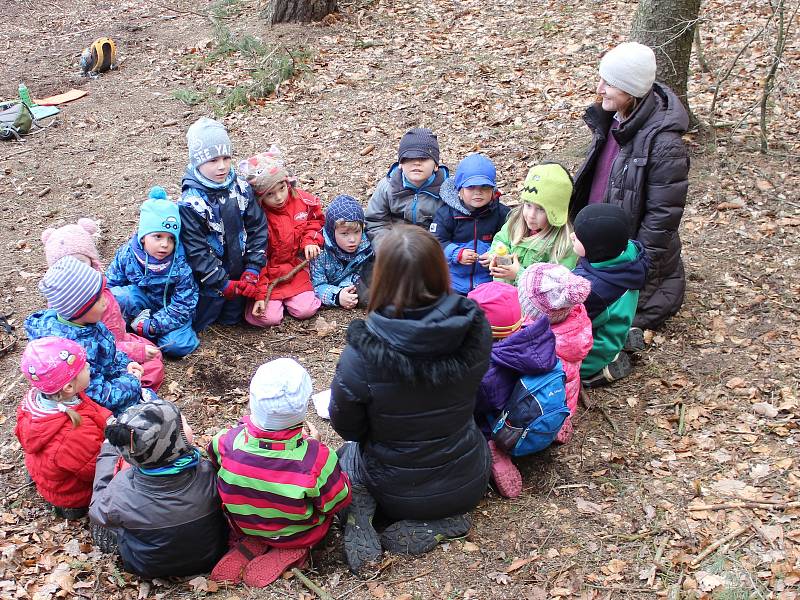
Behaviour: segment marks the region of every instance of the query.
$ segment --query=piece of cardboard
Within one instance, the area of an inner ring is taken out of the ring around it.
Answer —
[[[41,106],[51,106],[63,104],[80,98],[88,94],[87,90],[71,89],[69,91],[56,95],[41,99],[34,99],[33,102]]]

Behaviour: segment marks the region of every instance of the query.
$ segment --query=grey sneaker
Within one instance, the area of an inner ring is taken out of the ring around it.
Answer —
[[[402,520],[389,525],[381,535],[381,544],[389,551],[398,554],[419,555],[430,551],[443,540],[462,537],[468,533],[471,523],[467,515],[459,515],[442,519],[426,521],[408,520]]]
[[[642,329],[638,327],[631,327],[629,330],[626,341],[623,347],[623,351],[633,353],[640,352],[646,348],[644,337],[644,333]]]
[[[372,520],[376,509],[376,503],[366,488],[362,486],[353,486],[351,503],[343,517],[344,525],[344,531],[343,535],[345,556],[349,567],[353,573],[358,574],[365,565],[378,562],[382,554],[381,544],[377,533],[372,524]]]
[[[605,367],[598,373],[590,378],[582,381],[583,387],[592,388],[600,387],[628,376],[632,371],[632,366],[630,358],[627,353],[620,351],[614,360]]]

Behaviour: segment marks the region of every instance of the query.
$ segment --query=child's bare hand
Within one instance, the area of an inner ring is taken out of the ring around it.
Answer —
[[[458,261],[461,264],[466,265],[470,265],[476,262],[478,256],[476,252],[469,249],[464,249],[460,254]]]
[[[314,259],[319,256],[320,252],[320,246],[313,244],[311,244],[304,247],[305,259],[310,260]]]
[[[358,302],[358,297],[355,286],[349,286],[349,287],[342,289],[339,294],[339,304],[342,308],[349,309],[355,308]]]
[[[160,351],[157,347],[147,344],[144,349],[145,355],[146,360],[152,360],[160,355]]]
[[[130,361],[127,367],[127,372],[135,377],[140,380],[144,374],[144,370],[142,366],[138,362]]]
[[[265,312],[266,304],[265,300],[258,300],[254,302],[252,309],[252,315],[255,317],[262,317]]]
[[[305,426],[308,432],[308,437],[309,437],[318,441],[321,441],[321,438],[319,432],[315,426],[310,421],[306,421]]]
[[[478,255],[477,259],[480,265],[485,268],[489,268],[489,266],[493,256],[490,252],[483,253],[485,254]]]
[[[513,282],[515,281],[520,270],[520,264],[516,254],[512,254],[512,263],[508,265],[498,265],[496,262],[496,257],[492,258],[489,269],[492,277],[507,280]]]

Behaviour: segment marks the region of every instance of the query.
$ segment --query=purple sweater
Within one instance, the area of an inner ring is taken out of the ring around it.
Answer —
[[[604,202],[609,182],[609,178],[613,162],[619,153],[620,147],[613,133],[619,127],[620,123],[615,117],[612,121],[605,144],[597,159],[594,171],[591,188],[588,201],[591,204]]]
[[[547,318],[542,317],[506,338],[495,343],[492,348],[490,365],[480,384],[477,394],[475,413],[476,422],[486,436],[490,437],[491,426],[502,411],[516,384],[522,375],[531,375],[546,372],[554,368],[557,360],[555,349],[555,338]]]

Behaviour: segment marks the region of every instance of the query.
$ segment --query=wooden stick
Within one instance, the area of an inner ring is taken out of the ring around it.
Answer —
[[[2,496],[1,500],[5,501],[6,498],[19,492],[25,489],[30,486],[34,485],[34,481],[32,480],[22,485],[15,488],[10,491],[3,496]]]
[[[658,572],[662,567],[660,563],[665,548],[667,543],[667,539],[663,539],[657,548],[654,558],[652,562],[650,573],[647,580],[647,586],[653,587],[655,582],[655,578]]]
[[[308,259],[305,259],[286,274],[278,277],[269,283],[264,301],[266,305],[269,301],[274,287],[278,284],[289,280],[301,270],[307,266],[309,262]]]
[[[800,501],[785,501],[781,502],[769,501],[749,501],[745,502],[737,502],[717,504],[708,504],[696,505],[688,507],[688,511],[710,511],[743,508],[768,508],[781,510],[789,508],[796,508],[800,507]]]
[[[308,589],[316,595],[321,600],[333,600],[332,596],[325,591],[309,578],[302,573],[298,568],[292,568],[291,571],[303,584]]]
[[[0,161],[8,160],[9,158],[29,152],[34,150],[33,146],[28,148],[24,149],[10,154],[0,159]]]
[[[693,568],[697,566],[709,555],[723,545],[731,541],[751,528],[751,524],[748,524],[739,528],[713,543],[711,544],[696,557],[690,564]]]

